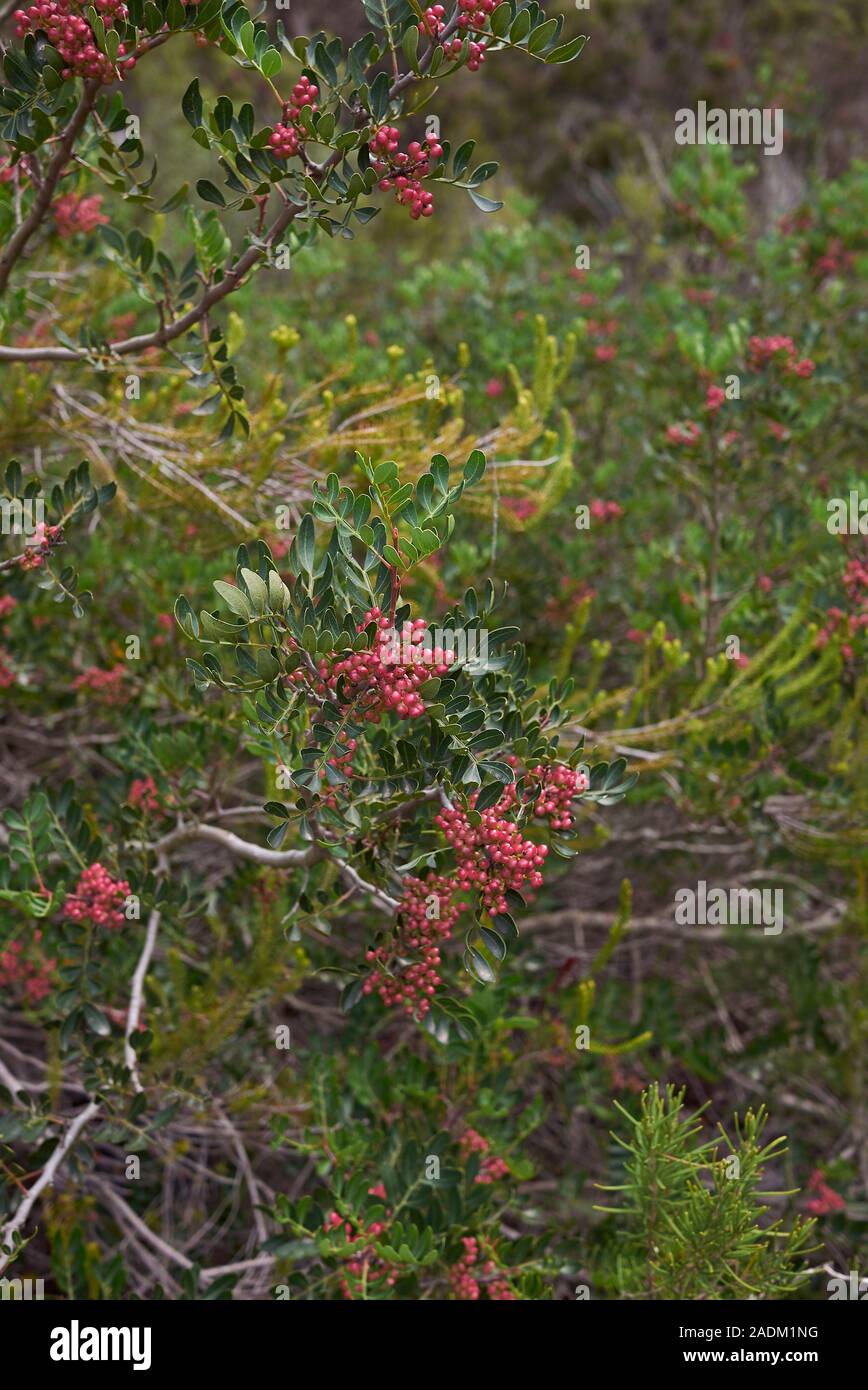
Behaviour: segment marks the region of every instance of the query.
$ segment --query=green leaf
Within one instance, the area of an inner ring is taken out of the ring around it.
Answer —
[[[554,49],[546,56],[545,61],[550,64],[563,64],[572,61],[583,49],[587,41],[588,35],[581,35]]]
[[[312,574],[314,565],[315,553],[315,527],[312,515],[308,512],[302,519],[296,538],[299,561],[303,570],[307,573]]]
[[[187,635],[195,640],[199,638],[199,623],[186,597],[180,596],[175,603],[174,610],[175,618],[182,630]]]
[[[512,6],[506,1],[500,4],[492,14],[490,20],[491,31],[498,38],[505,38],[509,30],[512,19]]]
[[[529,53],[535,55],[541,52],[556,36],[561,25],[557,18],[553,18],[535,27],[528,40],[527,47]]]
[[[412,71],[418,75],[420,71],[418,59],[419,37],[419,31],[416,25],[412,24],[404,34],[402,45],[405,58]]]
[[[388,110],[391,85],[387,72],[380,72],[370,87],[369,98],[369,107],[374,118],[378,123],[382,121]]]
[[[507,948],[506,943],[500,935],[494,930],[483,925],[480,925],[479,930],[485,945],[497,961],[503,961],[507,954]]]
[[[485,471],[486,465],[486,459],[484,453],[480,450],[474,450],[468,458],[463,471],[464,480],[467,487],[473,486],[480,481]]]
[[[509,41],[513,44],[520,44],[527,36],[531,29],[531,17],[530,12],[526,9],[522,9],[518,13],[509,31]]]
[[[185,118],[191,126],[195,128],[202,125],[203,111],[203,102],[200,91],[198,78],[195,78],[187,88],[182,98],[182,111]]]
[[[216,204],[221,207],[226,207],[225,199],[221,191],[209,180],[203,179],[199,179],[196,184],[196,188],[200,197],[205,201]]]
[[[478,793],[475,805],[475,809],[480,812],[489,809],[499,801],[502,794],[502,787],[500,783],[496,781],[492,781],[481,787]]]
[[[251,569],[241,568],[241,575],[256,613],[261,614],[267,611],[269,606],[267,584]]]
[[[475,169],[469,177],[468,181],[469,187],[476,187],[487,181],[496,174],[499,166],[496,162],[488,162],[480,165]]]
[[[468,188],[468,193],[475,205],[482,211],[486,213],[491,213],[496,212],[502,209],[503,205],[502,201],[490,199],[479,193],[473,188]]]
[[[481,769],[490,777],[503,784],[511,784],[515,779],[512,767],[508,763],[500,762],[491,762],[481,761],[479,765]]]
[[[108,1036],[111,1031],[111,1026],[107,1017],[93,1005],[86,1002],[83,1006],[83,1012],[86,1023],[91,1032],[102,1037]]]
[[[253,608],[250,601],[240,588],[222,581],[214,581],[213,587],[232,612],[243,618],[247,619],[253,616]]]
[[[465,968],[473,977],[483,984],[490,984],[495,982],[497,977],[493,968],[483,955],[474,946],[467,946],[463,957]]]

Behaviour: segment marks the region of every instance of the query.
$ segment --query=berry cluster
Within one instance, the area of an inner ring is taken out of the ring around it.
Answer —
[[[145,815],[155,815],[161,810],[157,786],[152,776],[141,779],[135,779],[131,784],[127,799],[130,805],[140,810]]]
[[[476,30],[484,28],[489,17],[497,7],[499,0],[459,0],[458,6],[459,10],[458,27],[463,29],[472,28]]]
[[[20,567],[25,570],[35,569],[41,567],[44,557],[63,542],[63,529],[59,526],[47,526],[43,523],[39,523],[28,541],[27,547],[19,559]]]
[[[70,921],[112,928],[124,926],[126,921],[122,909],[123,902],[131,892],[129,884],[126,880],[114,880],[101,863],[97,862],[83,871],[74,891],[67,896],[63,908],[63,915]]]
[[[529,776],[540,781],[534,805],[535,814],[539,817],[547,817],[552,829],[569,831],[573,829],[571,802],[589,789],[589,780],[586,774],[563,764],[553,764],[549,766],[538,765],[530,770]]]
[[[47,996],[53,988],[53,971],[56,965],[56,959],[44,959],[36,963],[24,956],[22,943],[14,939],[0,954],[0,988],[10,988],[17,985],[22,988],[30,1004],[35,1005]],[[41,937],[41,932],[37,930],[34,934],[34,939],[38,942]]]
[[[597,361],[605,362],[613,360],[617,357],[617,348],[613,342],[605,340],[614,338],[619,326],[617,320],[611,319],[604,321],[590,318],[587,322],[587,329],[589,338],[598,340],[594,350],[594,356]]]
[[[365,996],[377,992],[385,1006],[401,1006],[406,1014],[420,1020],[430,1011],[431,1001],[441,980],[441,946],[451,935],[465,905],[454,901],[457,893],[475,891],[489,913],[507,911],[506,889],[519,890],[527,881],[534,887],[542,886],[541,868],[549,848],[526,839],[506,814],[522,803],[532,802],[535,816],[547,819],[552,830],[572,830],[571,802],[589,788],[587,775],[564,764],[537,765],[519,777],[517,782],[506,787],[496,806],[482,813],[479,826],[473,827],[468,814],[457,807],[444,808],[434,820],[455,852],[458,871],[451,877],[429,874],[426,879],[406,878],[394,939],[368,950],[365,957],[373,968],[362,988]],[[500,1160],[493,1160],[484,1167],[487,1182],[507,1172]],[[518,759],[511,755],[509,762],[518,768]],[[476,793],[470,799],[471,811],[476,803]]]
[[[805,1203],[806,1210],[812,1215],[817,1216],[831,1214],[845,1209],[846,1203],[843,1197],[838,1193],[826,1182],[824,1173],[818,1169],[812,1173],[807,1185],[808,1190],[817,1194]]]
[[[488,18],[496,7],[498,0],[459,0],[459,10],[457,25],[458,29],[479,31],[485,28]],[[446,27],[445,8],[441,3],[426,8],[422,19],[418,26],[420,34],[435,41],[439,40]],[[485,60],[486,44],[484,40],[469,40],[467,66],[470,71],[477,71]],[[446,56],[457,59],[461,54],[465,39],[457,36],[451,40],[447,39],[443,46]]]
[[[421,181],[431,173],[431,161],[442,157],[443,147],[434,133],[426,135],[424,144],[416,140],[409,143],[406,153],[398,149],[400,132],[393,126],[382,126],[371,139],[371,150],[374,155],[373,168],[379,176],[379,188],[383,191],[394,189],[397,202],[409,209],[410,215],[414,220],[432,215],[434,210],[433,195],[422,187]]]
[[[726,397],[724,389],[713,384],[708,386],[706,395],[705,408],[709,413],[714,414],[725,404]]]
[[[484,1289],[489,1300],[514,1301],[516,1296],[512,1293],[506,1280],[493,1260],[486,1260],[480,1267],[478,1241],[473,1237],[463,1237],[464,1254],[451,1268],[449,1276],[450,1287],[455,1298],[464,1301],[477,1301]]]
[[[799,359],[792,338],[785,336],[776,336],[766,337],[752,336],[749,341],[749,350],[750,366],[755,370],[760,370],[775,359],[782,361],[784,368],[802,378],[810,377],[815,369],[815,363],[809,358]],[[781,358],[777,358],[780,353],[785,355]]]
[[[106,703],[113,704],[120,703],[124,699],[123,683],[128,670],[123,663],[117,663],[111,669],[93,667],[88,668],[73,680],[72,685],[73,690],[87,690],[99,695]]]
[[[319,94],[319,88],[306,77],[302,76],[292,89],[290,100],[283,105],[281,122],[274,126],[269,142],[273,154],[280,159],[287,159],[297,154],[301,145],[302,136],[298,125],[300,113],[305,106],[309,106],[315,112],[318,108],[316,100]]]
[[[346,1265],[346,1274],[354,1280],[363,1281],[364,1286],[370,1287],[382,1280],[387,1287],[393,1287],[396,1279],[395,1268],[378,1256],[369,1242],[381,1236],[386,1230],[386,1222],[373,1222],[365,1226],[355,1217],[344,1218],[334,1209],[327,1217],[323,1225],[325,1234],[334,1235],[342,1228],[349,1250],[350,1257]],[[362,1283],[351,1284],[349,1278],[341,1277],[341,1289],[345,1298],[352,1299],[362,1290]],[[380,1183],[368,1189],[368,1194],[386,1200],[385,1187]]]
[[[133,68],[137,62],[135,56],[125,57],[126,49],[123,43],[119,44],[117,65],[97,48],[93,31],[83,15],[85,6],[73,0],[38,0],[34,5],[15,11],[16,37],[21,39],[29,32],[43,31],[64,62],[62,73],[64,79],[75,77],[98,80],[109,85],[120,74]],[[115,21],[126,21],[128,7],[120,0],[94,0],[94,7],[109,29]]]
[[[269,145],[275,157],[279,159],[288,159],[296,155],[300,147],[300,139],[298,131],[293,127],[279,122],[274,127],[269,140]]]
[[[424,639],[429,625],[423,618],[416,619],[410,625],[408,642],[405,630],[398,634],[387,617],[376,607],[367,612],[357,629],[360,633],[372,622],[376,622],[378,630],[373,647],[335,660],[321,659],[318,666],[319,681],[316,692],[337,701],[337,684],[342,677],[349,692],[343,704],[345,710],[355,708],[361,718],[372,724],[379,723],[385,714],[394,713],[400,718],[419,718],[425,714],[426,707],[417,690],[433,676],[445,676],[455,659],[454,652],[424,646]],[[299,668],[291,677],[296,681],[306,679],[305,668]]]
[[[685,447],[692,447],[696,445],[701,437],[701,427],[695,422],[690,420],[683,423],[669,425],[666,430],[666,438],[668,442]]]
[[[58,234],[64,239],[77,234],[88,234],[98,226],[108,223],[109,218],[101,213],[102,197],[98,195],[83,197],[70,192],[57,199],[53,206],[53,213]]]
[[[590,514],[596,521],[603,522],[619,518],[624,515],[623,508],[616,502],[611,500],[595,499],[590,504]]]
[[[482,1160],[481,1169],[475,1179],[475,1183],[486,1185],[508,1176],[509,1168],[504,1160],[489,1153],[490,1142],[470,1127],[460,1138],[459,1143],[462,1156],[465,1160],[474,1152],[486,1155]]]
[[[843,577],[844,588],[851,608],[849,613],[834,605],[827,610],[827,623],[819,632],[816,639],[816,645],[821,648],[827,646],[833,634],[840,625],[846,624],[847,634],[854,638],[862,628],[868,629],[868,561],[857,558],[848,561]],[[841,644],[841,655],[848,660],[853,660],[854,650],[849,641]]]
[[[401,1005],[406,1014],[420,1020],[429,1012],[431,999],[441,981],[439,970],[441,959],[439,944],[449,938],[462,909],[451,902],[453,886],[449,878],[429,874],[426,880],[407,879],[398,917],[397,937],[394,941],[368,950],[365,957],[374,967],[363,986],[363,994],[370,994],[376,990],[386,1007]],[[404,952],[413,952],[409,959]]]
[[[468,814],[459,808],[444,808],[434,820],[453,849],[457,860],[455,885],[459,891],[478,892],[485,909],[492,913],[507,912],[508,904],[505,895],[507,889],[519,891],[527,881],[536,889],[544,882],[540,871],[548,853],[548,847],[525,839],[515,824],[503,815],[503,810],[515,803],[515,787],[509,787],[497,805],[482,812],[480,825],[474,827]],[[470,799],[471,810],[475,807],[477,792]]]
[[[486,50],[486,45],[484,41],[478,41],[470,40],[468,46],[468,55],[467,66],[469,71],[476,72],[485,60]],[[444,43],[444,51],[448,57],[458,58],[463,48],[463,40],[457,37]]]
[[[435,40],[439,37],[445,27],[445,8],[442,4],[426,7],[422,21],[417,26],[422,37],[427,36]]]

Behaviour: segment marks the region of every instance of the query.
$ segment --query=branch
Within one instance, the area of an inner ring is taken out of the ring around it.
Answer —
[[[142,848],[164,854],[178,845],[199,839],[211,840],[239,856],[261,864],[277,867],[284,867],[310,864],[323,856],[323,852],[316,844],[301,850],[276,851],[242,839],[230,831],[211,825],[187,825],[179,827],[152,845],[137,844],[134,848]]]
[[[269,247],[303,209],[301,205],[286,203],[265,236],[263,243],[250,246],[225,273],[222,279],[211,286],[191,309],[175,320],[150,333],[142,334],[106,345],[105,354],[117,357],[141,352],[153,346],[163,346],[182,335],[208,315],[211,309],[236,290],[245,274],[262,259]],[[88,360],[88,352],[59,347],[16,348],[0,346],[0,360],[23,361],[67,361]],[[0,279],[0,293],[4,282]]]
[[[175,846],[201,839],[208,840],[221,845],[240,857],[274,867],[284,867],[310,865],[324,858],[330,858],[335,864],[341,877],[354,888],[369,894],[377,905],[389,913],[394,913],[399,907],[399,901],[363,879],[351,865],[330,855],[321,845],[313,844],[304,849],[276,851],[245,840],[230,831],[211,825],[182,825],[152,845],[136,842],[132,848],[148,850],[164,857]]]
[[[42,1192],[53,1183],[57,1173],[82,1131],[100,1111],[100,1105],[92,1100],[72,1121],[62,1140],[52,1154],[39,1177],[30,1189],[3,1230],[0,1245],[11,1246],[15,1234],[21,1229]],[[7,1266],[14,1252],[6,1255],[0,1248],[0,1273]]]
[[[125,1032],[125,1062],[131,1073],[133,1087],[138,1093],[143,1090],[138,1073],[136,1053],[132,1046],[131,1038],[138,1026],[143,999],[144,983],[156,942],[157,934],[161,918],[160,910],[155,907],[150,914],[145,941],[133,978]]]
[[[68,125],[60,137],[58,148],[45,170],[42,182],[29,212],[10,239],[0,259],[0,295],[4,292],[12,269],[48,212],[54,193],[67,164],[75,141],[90,115],[100,88],[100,83],[94,80],[86,83],[82,97]]]

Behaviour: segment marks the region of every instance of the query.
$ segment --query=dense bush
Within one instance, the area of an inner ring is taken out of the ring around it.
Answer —
[[[481,191],[498,167],[425,110],[444,109],[433,75],[497,101],[496,63],[533,59],[561,82],[583,45],[570,8],[517,4],[367,4],[352,45],[255,23],[241,4],[130,3],[90,26],[86,55],[63,28],[80,7],[64,2],[18,19],[1,106],[8,157],[0,184],[4,489],[0,613],[5,862],[0,870],[2,1264],[43,1273],[65,1297],[721,1298],[823,1295],[828,1272],[863,1268],[864,1156],[868,550],[860,440],[868,167],[855,161],[833,179],[806,178],[799,204],[769,226],[756,216],[756,166],[726,146],[680,150],[665,169],[624,162],[612,224],[595,233],[555,212],[553,183],[535,167],[505,208]],[[189,181],[169,188],[125,95],[195,35],[201,50],[179,91],[192,156],[173,130],[166,160]],[[782,928],[679,924],[678,893],[702,880],[784,893]]]

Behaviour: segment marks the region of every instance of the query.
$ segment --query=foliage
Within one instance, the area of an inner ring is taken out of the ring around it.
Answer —
[[[345,33],[298,38],[234,5],[158,3],[92,28],[112,82],[58,77],[57,51],[30,32],[6,54],[3,301],[3,412],[4,516],[44,500],[46,536],[4,535],[0,566],[0,684],[4,698],[0,897],[0,1243],[65,1297],[447,1299],[690,1298],[823,1296],[806,1264],[862,1269],[866,927],[866,566],[860,421],[867,168],[857,161],[823,180],[806,175],[786,216],[764,218],[758,163],[725,146],[636,161],[616,132],[606,226],[551,213],[563,184],[555,97],[535,121],[509,96],[536,146],[525,170],[495,61],[540,63],[550,84],[581,46],[572,6],[489,6],[486,62],[425,36],[415,4],[354,5]],[[783,890],[784,930],[673,922],[673,895],[699,879]],[[452,99],[413,197],[435,189],[435,222],[378,184],[377,147],[424,138]],[[513,172],[542,202],[514,189],[496,218],[482,189],[496,170],[475,117],[493,92]],[[153,141],[137,70],[114,70],[130,49],[184,92],[182,120]],[[436,659],[437,631],[488,642],[485,655]],[[571,143],[582,187],[600,187],[589,148]],[[50,553],[63,540],[97,600]],[[855,494],[856,523],[835,534],[829,516]],[[634,4],[618,38],[626,53],[644,31]],[[703,6],[675,26],[683,43],[708,20]]]
[[[684,1092],[669,1086],[663,1094],[657,1086],[642,1093],[638,1117],[617,1106],[629,1125],[628,1140],[617,1139],[627,1154],[624,1184],[606,1190],[623,1192],[623,1206],[605,1209],[623,1220],[617,1234],[614,1254],[616,1287],[620,1296],[674,1299],[762,1297],[779,1298],[796,1290],[805,1280],[798,1267],[814,1224],[800,1220],[789,1230],[782,1230],[782,1221],[762,1221],[769,1200],[783,1195],[759,1187],[766,1167],[782,1151],[782,1137],[764,1146],[760,1142],[768,1118],[761,1109],[735,1121],[735,1137],[704,1138],[701,1112],[684,1115]]]

